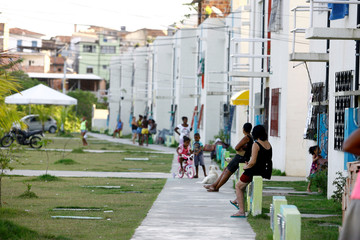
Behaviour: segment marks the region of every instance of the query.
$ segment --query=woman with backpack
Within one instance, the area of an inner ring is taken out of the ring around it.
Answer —
[[[265,129],[262,125],[258,125],[253,128],[252,135],[255,142],[252,147],[252,152],[250,161],[245,163],[244,169],[244,173],[241,175],[240,180],[235,186],[236,190],[236,196],[238,198],[234,202],[239,211],[230,217],[245,218],[244,201],[244,192],[247,186],[252,180],[253,176],[262,176],[263,178],[270,179],[272,170],[272,149],[271,145],[268,141],[268,137]]]

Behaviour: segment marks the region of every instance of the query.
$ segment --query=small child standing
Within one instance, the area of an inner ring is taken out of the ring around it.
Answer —
[[[198,178],[198,170],[199,164],[202,166],[205,178],[207,176],[204,162],[203,149],[203,145],[200,141],[200,135],[199,133],[195,133],[194,135],[194,139],[193,148],[192,150],[194,154],[194,158],[196,170],[196,174],[195,174],[194,178]]]
[[[322,158],[321,154],[321,150],[319,146],[316,145],[309,148],[309,152],[312,156],[312,160],[313,159],[310,171],[309,179],[309,183],[307,189],[308,192],[312,192],[310,188],[312,183],[312,179],[317,172],[322,170],[326,170],[327,168],[327,160]]]
[[[188,155],[189,155],[191,150],[190,147],[190,138],[189,138],[185,136],[183,138],[183,144],[180,144],[178,147],[176,151],[178,154],[178,162],[180,163],[181,171],[184,171],[182,162],[183,164],[184,158],[182,156],[183,154]]]

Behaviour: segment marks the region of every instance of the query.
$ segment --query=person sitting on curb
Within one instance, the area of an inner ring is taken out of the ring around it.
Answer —
[[[262,176],[263,178],[270,179],[272,170],[272,146],[268,141],[268,137],[265,129],[262,125],[258,125],[253,128],[252,135],[255,142],[252,147],[252,153],[250,161],[245,163],[244,169],[244,173],[241,175],[240,179],[235,186],[236,192],[236,201],[230,204],[237,204],[238,211],[230,217],[241,218],[245,218],[244,199],[244,192],[247,186],[252,180],[254,176]]]
[[[210,192],[216,192],[227,182],[230,177],[239,167],[239,163],[244,163],[248,161],[249,161],[251,155],[251,151],[253,143],[253,139],[251,135],[250,134],[252,127],[251,123],[245,123],[243,126],[243,132],[244,136],[240,141],[235,147],[236,153],[235,157],[233,158],[217,180],[213,184],[209,185],[204,185],[205,188]]]

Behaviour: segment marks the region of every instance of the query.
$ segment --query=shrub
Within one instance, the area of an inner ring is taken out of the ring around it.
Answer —
[[[328,176],[327,175],[327,171],[318,171],[318,172],[314,174],[313,178],[311,179],[314,185],[321,190],[322,194],[324,194],[324,196],[327,192],[327,180]]]
[[[71,159],[61,159],[57,161],[53,164],[57,164],[72,165],[77,163],[77,162]]]
[[[272,172],[272,176],[286,176],[285,172],[280,171],[282,170],[277,169],[273,169]]]
[[[59,179],[58,177],[50,175],[51,174],[44,174],[42,175],[37,178],[38,180],[47,182],[48,181],[58,181]]]
[[[72,151],[72,153],[84,153],[84,152],[83,148],[74,148]]]
[[[336,177],[334,181],[333,180],[333,185],[334,185],[336,189],[331,197],[334,201],[338,202],[342,202],[342,196],[344,192],[344,188],[346,181],[346,177],[343,177],[342,173],[339,171],[337,172],[336,173]]]
[[[27,183],[26,186],[27,184],[27,189],[24,193],[19,196],[21,198],[38,198],[38,196],[33,192],[31,190],[32,185]]]

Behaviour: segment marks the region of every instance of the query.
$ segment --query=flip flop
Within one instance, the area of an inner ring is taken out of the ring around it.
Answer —
[[[207,191],[210,192],[218,192],[220,190],[217,190],[209,188]]]
[[[232,215],[229,217],[234,218],[246,218],[246,216],[244,215],[236,216]]]
[[[230,201],[230,205],[231,204],[238,209],[239,209],[239,206],[234,202],[230,200],[229,203]]]

